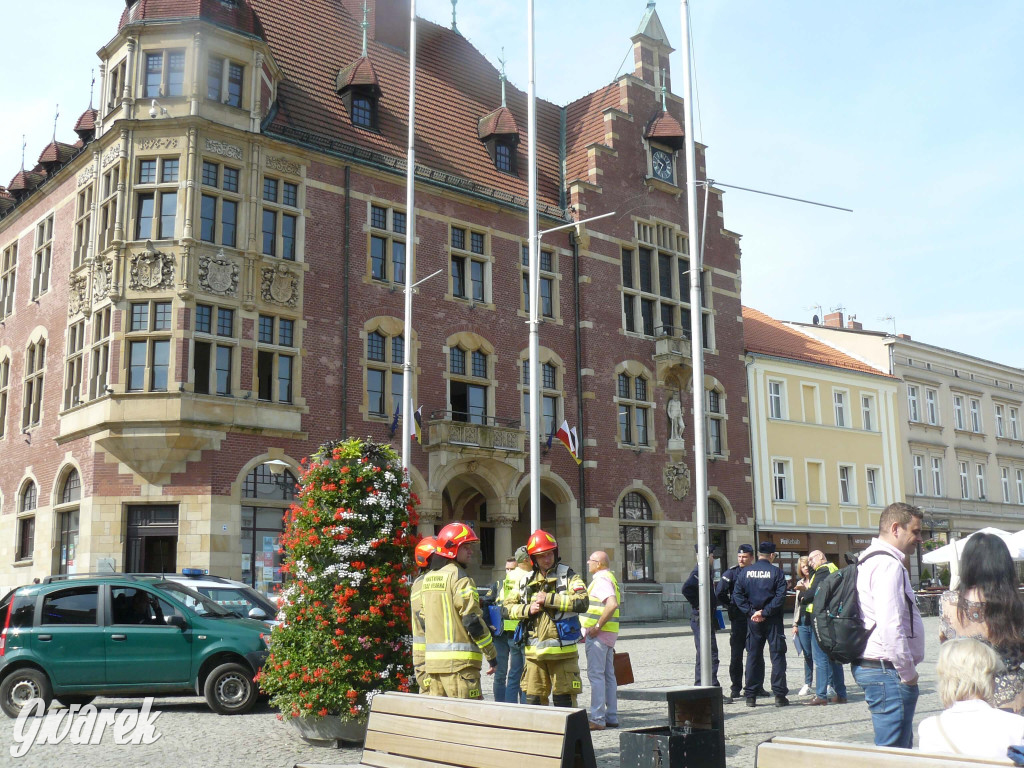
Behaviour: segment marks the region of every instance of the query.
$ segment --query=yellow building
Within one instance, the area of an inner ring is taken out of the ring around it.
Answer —
[[[775,542],[785,574],[792,575],[797,557],[819,548],[841,566],[843,553],[864,549],[877,532],[879,515],[886,505],[902,498],[897,413],[897,379],[757,311],[743,307],[747,369],[755,512],[759,539]]]

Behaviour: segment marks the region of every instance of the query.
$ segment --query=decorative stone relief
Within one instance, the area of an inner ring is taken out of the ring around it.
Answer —
[[[111,260],[103,257],[98,257],[95,263],[93,274],[93,302],[99,302],[106,298],[110,289],[112,282],[112,273],[113,265]]]
[[[129,287],[134,290],[145,290],[171,287],[173,283],[174,259],[171,255],[156,251],[151,241],[147,241],[145,251],[131,256]]]
[[[261,296],[264,301],[272,302],[291,307],[296,307],[298,299],[298,277],[288,269],[283,262],[274,267],[262,269],[261,290]]]
[[[297,163],[292,162],[281,156],[268,156],[266,160],[266,167],[280,172],[296,176],[300,175],[301,171],[301,166]]]
[[[222,248],[215,257],[201,256],[198,265],[200,287],[205,291],[219,295],[236,295],[237,291],[240,272],[239,266],[225,256]]]
[[[115,143],[104,154],[102,158],[102,166],[105,167],[118,158],[120,153],[120,146]]]
[[[81,187],[93,180],[96,174],[96,170],[95,165],[89,165],[77,176],[77,187]]]
[[[177,148],[179,142],[178,138],[147,138],[139,141],[139,149],[144,151],[155,149],[159,150],[168,149],[173,149]]]
[[[687,496],[691,487],[691,477],[689,469],[684,463],[666,465],[663,472],[663,478],[666,489],[674,498],[681,500]]]
[[[69,280],[69,317],[78,314],[88,304],[87,293],[87,279],[85,275],[72,276]]]
[[[241,161],[243,156],[242,148],[222,141],[207,138],[205,141],[205,151]]]

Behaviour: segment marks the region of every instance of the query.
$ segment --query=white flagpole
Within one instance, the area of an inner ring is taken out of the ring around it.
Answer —
[[[538,282],[539,242],[537,218],[537,155],[534,26],[534,0],[527,0],[528,38],[528,68],[529,72],[528,89],[528,158],[529,278],[529,384],[530,420],[528,437],[530,444],[530,507],[531,531],[540,528],[540,426],[539,325],[539,297]]]
[[[682,46],[684,81],[684,119],[687,223],[690,266],[691,351],[693,368],[694,481],[698,576],[699,580],[699,616],[701,659],[701,681],[704,686],[712,685],[711,630],[711,608],[706,599],[710,578],[708,556],[707,513],[707,477],[704,390],[704,355],[703,351],[701,286],[703,233],[699,233],[697,225],[695,156],[690,49],[690,29],[688,13],[688,0],[681,0]]]
[[[412,315],[413,277],[416,223],[414,186],[415,181],[415,97],[416,63],[416,0],[410,0],[409,79],[409,94],[406,207],[406,248],[403,335],[404,339],[402,407],[401,411],[402,445],[401,466],[408,476],[411,447],[412,403],[412,335],[411,331]]]

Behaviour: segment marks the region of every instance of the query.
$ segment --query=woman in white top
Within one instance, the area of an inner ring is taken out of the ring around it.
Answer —
[[[972,638],[960,638],[943,643],[938,660],[939,692],[945,711],[939,715],[927,718],[919,724],[919,749],[926,752],[1006,759],[1008,747],[1024,745],[1024,717],[1000,710],[992,706],[995,676],[1003,666],[996,652],[986,644]]]

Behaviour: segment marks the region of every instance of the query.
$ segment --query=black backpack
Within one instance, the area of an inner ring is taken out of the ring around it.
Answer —
[[[816,591],[813,602],[813,624],[816,637],[821,648],[831,660],[840,663],[850,663],[862,657],[872,630],[865,628],[859,601],[857,585],[857,568],[872,556],[884,554],[897,559],[894,555],[883,551],[875,551],[864,556],[857,563],[849,565],[828,575]]]

